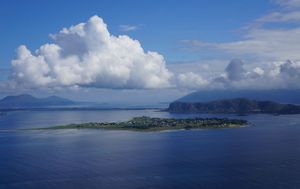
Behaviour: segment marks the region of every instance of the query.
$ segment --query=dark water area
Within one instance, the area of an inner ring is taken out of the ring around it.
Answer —
[[[129,188],[146,189],[159,188],[163,189],[190,188],[220,189],[226,188],[251,189],[255,188],[274,189],[278,188],[289,189],[300,189],[300,115],[293,115],[275,116],[271,115],[231,116],[230,117],[249,120],[252,124],[248,127],[228,129],[213,129],[154,132],[113,131],[97,130],[71,130],[21,131],[16,129],[25,128],[44,127],[63,124],[99,121],[123,121],[132,117],[145,115],[155,117],[176,117],[180,118],[197,116],[206,117],[228,117],[228,115],[171,114],[152,110],[105,110],[101,111],[27,111],[11,112],[0,117],[0,188],[6,189],[75,188],[97,188],[110,189]]]

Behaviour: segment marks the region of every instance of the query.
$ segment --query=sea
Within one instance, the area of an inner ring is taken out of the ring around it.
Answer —
[[[0,116],[0,189],[159,189],[280,189],[300,189],[300,115],[265,115],[261,114],[242,116],[232,115],[188,114],[173,114],[153,109],[144,109],[142,110],[74,110],[12,111]],[[74,123],[97,122],[111,122],[128,120],[137,116],[144,116],[170,118],[213,117],[228,117],[248,120],[250,124],[245,127],[237,128],[184,130],[151,132],[124,131],[92,129],[48,130],[25,130],[29,128],[39,128]]]

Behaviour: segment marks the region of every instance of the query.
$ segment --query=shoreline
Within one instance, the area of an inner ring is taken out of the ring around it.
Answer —
[[[51,130],[74,129],[78,129],[76,130],[85,129],[92,129],[113,130],[122,130],[131,131],[150,132],[160,131],[177,130],[182,130],[205,129],[210,129],[233,128],[239,128],[250,124],[248,121],[239,119],[217,118],[196,118],[184,119],[162,118],[153,118],[142,116],[144,117],[136,117],[128,121],[121,122],[99,123],[91,123],[73,124],[54,126],[42,128],[37,128],[21,129],[24,130]]]

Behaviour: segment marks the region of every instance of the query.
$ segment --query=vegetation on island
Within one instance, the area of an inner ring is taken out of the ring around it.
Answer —
[[[235,119],[219,118],[193,118],[185,119],[163,118],[153,118],[142,116],[144,117],[136,117],[128,121],[120,122],[112,122],[94,123],[72,124],[67,125],[50,127],[46,128],[39,128],[39,130],[58,129],[101,129],[122,130],[126,130],[147,131],[158,131],[165,130],[182,129],[217,128],[228,128],[239,127],[248,124],[246,120]]]

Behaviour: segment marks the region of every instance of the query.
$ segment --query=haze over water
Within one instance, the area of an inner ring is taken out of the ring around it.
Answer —
[[[195,117],[195,114],[172,114],[150,110],[105,110],[99,111],[24,111],[10,112],[6,115],[0,117],[0,126],[2,130],[0,134],[0,188],[6,189],[29,188],[138,188],[251,188],[300,188],[300,164],[300,115],[279,116],[267,115],[255,115],[239,117],[230,116],[249,120],[253,125],[245,128],[190,130],[155,132],[112,131],[98,130],[64,130],[42,131],[17,131],[13,129],[40,127],[62,124],[95,121],[120,121],[143,115],[158,117]],[[223,117],[226,115],[197,115],[204,117]]]

